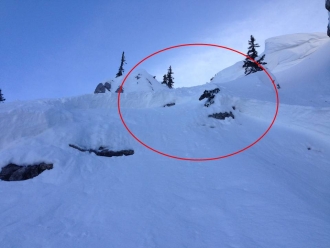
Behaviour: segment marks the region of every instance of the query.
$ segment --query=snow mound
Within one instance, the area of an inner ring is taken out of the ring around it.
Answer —
[[[151,92],[155,91],[168,89],[169,88],[165,85],[156,80],[154,76],[151,75],[143,69],[137,68],[131,73],[125,82],[123,88],[124,92],[122,93],[139,92]],[[110,92],[116,92],[122,83],[125,77],[125,75],[122,76],[114,79],[112,79],[107,81],[104,83],[109,83],[111,86]]]

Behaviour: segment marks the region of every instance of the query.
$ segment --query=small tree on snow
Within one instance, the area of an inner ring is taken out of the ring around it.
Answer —
[[[257,60],[256,58],[258,57],[258,53],[255,48],[260,46],[256,43],[255,44],[255,39],[251,34],[251,37],[249,41],[249,45],[251,45],[247,48],[249,49],[247,55],[257,62],[261,65],[264,65],[268,63],[264,62],[263,61],[266,55],[264,55],[260,58]],[[245,68],[245,75],[250,75],[248,74],[254,73],[258,71],[262,71],[262,68],[256,63],[252,61],[248,58],[246,58],[244,62],[243,68]]]
[[[172,77],[172,74],[174,74],[172,71],[171,65],[168,70],[168,72],[166,76],[167,78],[167,85],[169,88],[173,88],[174,80],[173,82],[174,77]]]
[[[166,73],[165,75],[164,73],[163,78],[162,84],[168,85],[168,81]]]
[[[124,52],[122,54],[121,62],[118,73],[116,74],[116,78],[123,75],[124,71],[123,64],[124,66],[124,62],[126,65],[126,62]]]
[[[3,96],[2,91],[1,93],[1,88],[0,90],[0,102],[4,102],[6,100]]]

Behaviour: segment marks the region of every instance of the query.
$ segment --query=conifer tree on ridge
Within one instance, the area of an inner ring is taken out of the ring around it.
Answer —
[[[0,102],[4,102],[6,100],[3,96],[2,91],[1,93],[1,88],[0,90]]]
[[[124,62],[126,65],[126,62],[124,52],[122,54],[121,62],[118,73],[116,74],[116,78],[123,75],[124,71],[123,64],[124,66]]]
[[[167,85],[169,88],[173,88],[174,80],[173,82],[174,77],[172,77],[172,74],[174,74],[172,71],[171,65],[168,70],[168,72],[166,76],[167,78]]]
[[[256,61],[261,65],[263,65],[267,64],[267,63],[263,61],[265,57],[265,54],[260,58],[257,60],[255,59],[258,58],[258,52],[256,51],[256,47],[260,47],[259,44],[255,43],[255,38],[251,35],[249,42],[250,47],[249,45],[248,50],[249,48],[247,55]],[[258,71],[262,71],[262,68],[256,63],[252,61],[248,58],[246,58],[244,62],[243,68],[245,68],[245,75],[250,75],[248,74],[254,73]]]

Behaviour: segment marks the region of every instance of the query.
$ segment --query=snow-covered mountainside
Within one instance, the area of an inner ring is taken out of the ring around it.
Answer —
[[[302,62],[323,45],[328,43],[329,39],[326,34],[322,33],[313,33],[309,34],[297,34],[285,35],[267,39],[265,43],[265,49],[264,53],[261,53],[260,56],[264,54],[266,55],[265,61],[267,62],[266,68],[275,73],[281,71],[288,69],[293,66]],[[234,65],[223,70],[216,75],[214,79],[218,82],[226,82],[231,81],[244,76],[244,70],[242,70],[243,62],[242,60]]]
[[[311,106],[316,107],[329,106],[330,100],[330,90],[329,86],[330,78],[330,69],[329,51],[330,47],[329,38],[325,34],[319,33],[311,34],[296,34],[277,37],[266,40],[265,60],[267,63],[266,67],[268,72],[272,74],[276,84],[279,84],[281,88],[280,92],[280,103],[285,104]],[[216,77],[212,80],[212,83],[217,83],[231,91],[231,93],[241,97],[253,98],[268,101],[276,101],[273,88],[269,79],[265,72],[259,72],[248,76],[244,76],[244,71],[242,67],[243,61],[238,63],[218,73]],[[265,91],[260,94],[261,88]]]
[[[330,248],[330,83],[330,40],[319,34],[299,34],[272,38],[267,41],[265,54],[269,61],[269,68],[279,86],[280,106],[278,116],[272,128],[261,141],[243,152],[225,159],[200,162],[172,159],[149,150],[134,139],[124,127],[119,117],[117,104],[118,94],[112,91],[102,94],[91,94],[70,98],[41,100],[0,104],[0,168],[9,164],[28,165],[44,163],[53,164],[53,168],[42,172],[39,176],[23,181],[0,181],[0,241],[1,247],[217,247],[268,247]],[[189,88],[170,89],[156,81],[144,71],[135,71],[124,86],[124,92],[120,96],[121,113],[126,124],[134,135],[147,145],[158,151],[182,158],[213,158],[233,153],[256,141],[268,128],[275,114],[275,89],[263,71],[242,77],[243,69],[234,65],[219,73],[212,83]],[[106,148],[114,151],[134,150],[134,155],[117,157],[102,157],[92,153],[80,151],[73,146],[94,150]],[[221,91],[208,99],[215,102],[206,108],[207,99],[198,100],[204,91],[217,89]],[[216,119],[209,116],[218,113],[228,113],[224,119]],[[119,78],[112,82],[111,89],[116,89],[123,79]],[[222,80],[225,74],[230,80]],[[144,76],[135,78],[139,73]]]

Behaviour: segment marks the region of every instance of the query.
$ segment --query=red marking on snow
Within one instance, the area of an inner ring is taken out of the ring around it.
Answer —
[[[275,84],[275,81],[263,66],[253,59],[247,55],[241,52],[231,48],[224,46],[214,44],[196,43],[190,44],[182,44],[162,49],[149,55],[136,64],[128,73],[125,77],[120,86],[122,88],[125,82],[134,69],[142,63],[153,56],[165,51],[177,48],[189,46],[206,46],[220,48],[235,52],[249,59],[258,65],[266,73],[270,80],[273,85],[275,91],[276,97],[276,110],[272,121],[267,129],[259,138],[249,145],[244,148],[232,153],[222,156],[211,158],[187,158],[175,156],[159,151],[149,146],[143,142],[132,133],[126,124],[122,116],[120,108],[120,97],[121,93],[118,93],[118,110],[120,118],[123,124],[127,130],[135,140],[137,140],[140,144],[153,151],[164,156],[180,160],[193,161],[199,162],[204,161],[208,161],[221,159],[230,157],[238,154],[250,148],[261,140],[269,131],[272,127],[276,119],[278,114],[279,104],[279,98],[277,88]]]

